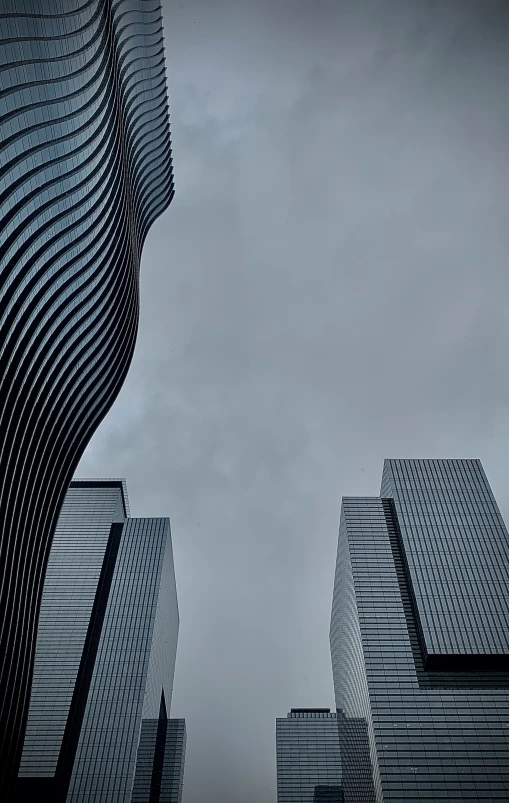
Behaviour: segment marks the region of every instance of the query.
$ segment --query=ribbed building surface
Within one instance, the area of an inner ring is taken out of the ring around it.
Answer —
[[[330,635],[346,803],[402,803],[413,800],[427,803],[502,801],[509,800],[509,686],[506,603],[509,587],[508,535],[479,461],[470,460],[392,460],[385,463],[381,498],[343,498]]]
[[[328,803],[342,803],[343,799],[339,740],[336,713],[331,713],[329,709],[298,709],[294,708],[285,718],[276,718],[277,799],[279,803],[314,803],[319,800]]]
[[[36,626],[45,568],[60,506],[86,444],[117,395],[131,362],[138,322],[138,284],[141,250],[150,225],[172,200],[173,185],[160,0],[2,0],[0,14],[0,611],[0,797],[17,770],[33,665]]]
[[[166,745],[171,743],[165,704],[170,705],[178,634],[178,612],[169,523],[168,519],[129,519],[125,484],[120,480],[74,481],[66,496],[53,541],[43,595],[30,708],[15,800],[55,803],[130,803],[137,762],[142,723],[165,714]],[[169,755],[164,768],[168,775],[170,763]]]

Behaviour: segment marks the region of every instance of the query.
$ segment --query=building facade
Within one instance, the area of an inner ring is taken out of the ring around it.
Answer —
[[[0,19],[0,611],[0,797],[4,797],[17,774],[33,670],[35,635],[45,570],[58,515],[70,480],[88,441],[113,402],[125,378],[133,352],[138,322],[140,257],[150,224],[164,211],[174,196],[160,4],[159,0],[3,0]]]
[[[277,803],[313,803],[319,801],[330,803],[342,803],[343,799],[339,739],[336,714],[327,709],[313,708],[302,709],[292,708],[287,718],[276,718]]]
[[[367,803],[473,801],[500,801],[509,799],[509,652],[508,647],[509,541],[506,529],[479,460],[389,460],[385,461],[380,498],[343,498],[331,622],[330,639],[344,778],[345,801]]]
[[[139,775],[138,787],[153,791],[150,801],[167,800],[154,794],[154,779],[160,771],[159,794],[170,784],[181,794],[184,754],[174,737],[175,721],[168,719],[178,636],[178,611],[169,521],[165,519],[130,519],[125,482],[121,480],[73,480],[63,504],[54,537],[43,594],[30,706],[15,798],[20,803],[30,800],[74,803],[131,802],[135,774]],[[146,735],[154,721],[159,725],[153,744]]]
[[[142,724],[132,798],[132,803],[181,803],[183,784],[186,741],[185,719],[168,719],[165,706],[162,701],[159,719],[143,719]]]

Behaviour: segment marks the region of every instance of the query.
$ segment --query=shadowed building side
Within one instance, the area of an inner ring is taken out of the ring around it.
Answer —
[[[509,537],[479,460],[390,460],[385,463],[381,498],[343,498],[338,547],[330,636],[346,803],[405,803],[413,799],[428,803],[445,803],[453,799],[473,801],[500,801],[509,799],[509,700],[508,643]]]
[[[163,791],[178,785],[179,771],[183,769],[184,755],[177,756],[173,720],[167,720],[166,705],[170,706],[178,636],[178,610],[169,519],[129,519],[126,488],[123,480],[74,480],[66,496],[53,541],[44,588],[37,640],[34,676],[23,752],[15,796],[16,803],[35,800],[45,803],[107,803],[113,798],[119,803],[130,803],[135,772],[143,742],[146,757],[145,724],[155,721],[153,789]]]
[[[89,439],[115,399],[127,373],[135,344],[139,310],[139,270],[142,247],[152,221],[165,210],[174,195],[160,0],[66,0],[65,4],[24,0],[4,0],[0,16],[0,403],[0,730],[0,796],[5,797],[18,768],[29,699],[37,623],[45,570],[57,517],[69,483]]]

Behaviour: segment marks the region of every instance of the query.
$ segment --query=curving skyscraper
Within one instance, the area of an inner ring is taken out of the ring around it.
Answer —
[[[29,698],[37,622],[46,565],[58,514],[72,475],[91,436],[113,402],[125,378],[133,352],[138,324],[140,255],[151,222],[166,209],[174,195],[160,0],[2,0],[0,11],[0,723],[0,799],[17,773]]]

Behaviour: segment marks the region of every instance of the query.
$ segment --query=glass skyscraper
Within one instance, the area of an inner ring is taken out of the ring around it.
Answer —
[[[339,741],[336,714],[325,708],[292,708],[287,717],[276,719],[277,798],[278,803],[313,803],[318,800],[324,803],[342,803],[343,799]]]
[[[116,397],[126,375],[133,352],[138,322],[140,257],[151,222],[165,210],[174,195],[160,0],[2,0],[0,23],[0,614],[0,798],[17,774],[30,689],[38,611],[51,540],[65,493],[86,444]]]
[[[185,744],[185,721],[168,719],[177,646],[178,612],[169,519],[130,519],[125,481],[119,480],[73,480],[64,501],[54,537],[42,599],[31,700],[15,800],[60,803],[130,803],[135,786],[135,800],[180,802]]]
[[[132,798],[132,803],[180,803],[182,794],[186,741],[185,719],[168,719],[165,709],[162,705],[159,719],[144,719],[142,724]]]
[[[346,803],[422,801],[433,803],[452,801],[508,801],[509,793],[509,536],[479,460],[386,460],[380,498],[343,498],[332,610],[330,638]]]

